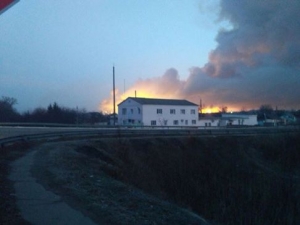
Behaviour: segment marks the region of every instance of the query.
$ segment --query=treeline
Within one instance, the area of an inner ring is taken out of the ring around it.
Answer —
[[[274,109],[271,105],[267,104],[263,105],[261,105],[259,109],[254,112],[257,114],[258,118],[258,120],[270,119],[274,119],[279,118],[284,115],[289,114],[295,116],[296,118],[300,118],[300,110],[289,110],[291,111],[277,109],[277,108]]]
[[[98,112],[86,112],[83,108],[82,110],[74,109],[69,108],[60,106],[55,102],[51,104],[46,108],[39,107],[31,111],[27,111],[23,113],[19,113],[14,107],[17,103],[16,99],[8,97],[2,97],[0,100],[0,122],[16,122],[39,123],[50,123],[73,124],[89,124],[104,123],[108,121],[108,116]]]

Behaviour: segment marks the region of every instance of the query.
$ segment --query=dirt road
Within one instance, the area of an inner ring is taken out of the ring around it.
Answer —
[[[88,217],[86,217],[79,211],[72,208],[62,200],[62,198],[54,193],[45,189],[42,185],[38,183],[31,173],[31,169],[33,165],[34,157],[37,151],[38,150],[34,150],[21,158],[15,161],[11,164],[12,170],[9,179],[14,182],[15,197],[16,195],[17,205],[20,211],[22,217],[29,222],[33,224],[38,224],[51,225],[55,224],[59,225],[66,224],[70,224],[79,225],[83,224],[90,225],[94,225],[95,223],[91,221]]]

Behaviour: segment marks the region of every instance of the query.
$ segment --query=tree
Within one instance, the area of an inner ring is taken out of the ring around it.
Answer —
[[[33,121],[30,122],[38,122],[42,123],[44,122],[48,122],[47,119],[47,111],[43,108],[36,108],[32,113],[32,115],[31,113],[32,119]]]
[[[14,98],[2,96],[1,100],[0,101],[0,122],[16,122],[19,118],[19,113],[15,110],[14,105],[17,104],[17,100]]]
[[[260,112],[268,115],[272,114],[274,110],[273,110],[272,106],[268,104],[264,104],[263,106],[262,104],[259,110]]]
[[[62,115],[63,113],[61,107],[60,108],[56,102],[54,102],[52,106],[51,103],[48,107],[47,112],[48,122],[59,123],[63,123],[63,118],[62,120],[63,115]]]
[[[273,116],[274,112],[274,111],[271,105],[267,104],[263,104],[265,105],[261,105],[258,111],[258,120],[264,120],[269,117],[272,116]]]
[[[223,106],[219,108],[219,112],[222,113],[227,113],[228,107],[227,106]]]
[[[3,96],[2,97],[1,101],[5,102],[11,106],[12,108],[16,103],[17,105],[17,100],[15,98]]]

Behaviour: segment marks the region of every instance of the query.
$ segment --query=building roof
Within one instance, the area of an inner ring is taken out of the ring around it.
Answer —
[[[139,103],[142,105],[172,105],[189,106],[197,106],[197,105],[193,103],[186,100],[174,99],[162,99],[146,98],[142,98],[130,97],[125,100],[125,101],[129,99],[130,99]],[[122,101],[119,105],[123,103]]]

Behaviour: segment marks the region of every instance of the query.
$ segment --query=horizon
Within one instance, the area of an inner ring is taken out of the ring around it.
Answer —
[[[23,111],[19,111],[15,106],[18,105],[18,101],[19,100],[15,99],[17,103],[13,104],[13,108],[21,115],[25,113],[31,113],[35,110],[40,109],[46,109],[50,106],[53,106],[53,104],[57,104],[60,108],[68,109],[77,111],[81,111],[87,113],[96,113],[94,112],[100,113],[104,115],[110,115],[114,113],[112,112],[98,111],[89,111],[87,110],[83,107],[78,106],[74,107],[74,108],[62,105],[57,101],[52,102],[48,104],[44,107],[38,106],[29,110],[29,109]],[[257,108],[246,109],[242,109],[230,110],[228,107],[224,106],[226,109],[225,108],[225,113],[235,113],[244,112],[259,111],[261,107],[265,106],[270,107],[274,111],[282,111],[291,112],[296,111],[294,112],[300,111],[300,108],[296,109],[289,109],[279,108],[275,106],[268,104],[262,104],[262,105],[255,107]],[[211,105],[207,106],[204,104],[202,104],[202,111],[201,113],[200,104],[199,104],[192,102],[198,106],[198,113],[201,114],[207,114],[222,113],[222,107],[215,106]],[[118,115],[118,104],[116,104],[116,112]],[[143,97],[127,97],[130,98],[145,98]],[[161,98],[151,98],[154,99],[163,99]],[[185,99],[176,99],[179,100],[187,100]],[[4,97],[9,97],[7,96],[1,96]]]

